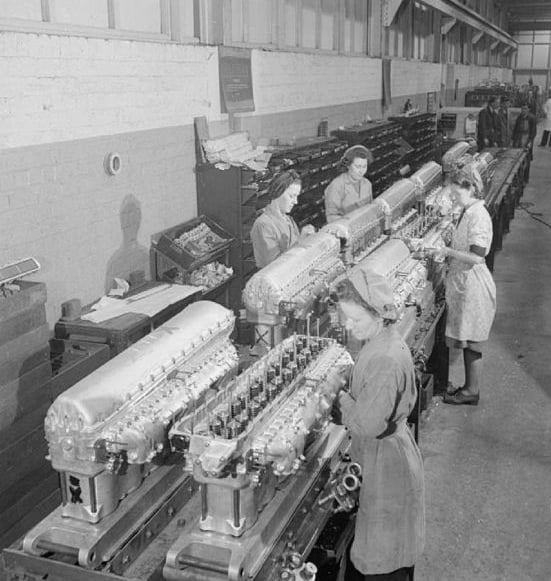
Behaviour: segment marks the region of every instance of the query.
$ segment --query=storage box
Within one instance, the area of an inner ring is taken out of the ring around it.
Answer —
[[[44,283],[23,281],[19,281],[16,283],[21,289],[10,296],[0,298],[0,324],[9,319],[38,305],[43,305],[46,301],[46,287]]]
[[[233,240],[229,233],[204,214],[196,218],[162,232],[156,244],[156,250],[167,257],[186,270],[193,270],[201,265],[212,261],[228,249]],[[202,226],[203,225],[206,233],[182,246],[175,242],[182,235]]]
[[[48,402],[47,384],[51,377],[52,373],[51,366],[49,361],[45,361],[10,382],[0,385],[0,431],[8,427],[16,421],[26,415],[33,412],[37,408]]]
[[[107,344],[79,341],[52,339],[50,343],[52,372],[53,376],[48,383],[49,398],[52,402],[62,393],[109,360],[110,356],[110,350]]]
[[[60,319],[55,325],[55,338],[81,342],[104,343],[110,345],[110,355],[113,357],[148,334],[151,330],[156,328],[180,312],[191,303],[198,299],[201,295],[199,288],[197,293],[193,293],[178,301],[167,305],[152,316],[134,313],[128,313],[97,323],[92,322],[85,319],[67,320]],[[128,294],[127,298],[131,297],[159,286],[159,282],[148,282]],[[83,312],[88,312],[91,307],[86,307]]]
[[[81,319],[70,321],[59,320],[55,325],[55,338],[60,339],[107,344],[110,348],[110,357],[114,357],[131,345],[148,334],[152,328],[152,320],[149,316],[133,313],[128,313],[99,323],[95,323]]]

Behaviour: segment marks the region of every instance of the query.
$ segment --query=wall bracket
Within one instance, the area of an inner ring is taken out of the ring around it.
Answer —
[[[390,26],[392,23],[403,1],[404,0],[383,0],[382,5],[382,20],[383,26]]]

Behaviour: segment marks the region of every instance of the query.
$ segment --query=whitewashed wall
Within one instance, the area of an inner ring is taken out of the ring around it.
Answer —
[[[252,72],[254,81],[255,101],[255,115],[357,102],[380,98],[382,87],[381,59],[315,55],[311,54],[262,51],[255,50],[252,54]]]
[[[205,115],[212,120],[220,119],[217,49],[213,47],[95,39],[75,37],[0,32],[0,56],[1,60],[0,89],[0,147],[12,147],[83,138],[192,123],[195,116]]]
[[[441,78],[441,72],[442,66],[438,63],[431,63],[418,61],[400,60],[394,60],[391,64],[391,84],[392,96],[398,97],[404,95],[421,94],[440,90]]]
[[[107,274],[115,263],[124,265],[123,276],[132,270],[144,270],[150,276],[149,251],[153,234],[197,215],[193,117],[203,115],[215,123],[226,117],[220,114],[217,48],[210,47],[2,32],[0,40],[0,265],[28,256],[36,256],[43,268],[33,278],[47,283],[49,324],[53,324],[61,315],[61,303],[74,297],[86,304],[104,294]],[[117,176],[106,175],[103,164],[106,154],[119,152],[123,167]],[[140,228],[131,243],[127,212]]]

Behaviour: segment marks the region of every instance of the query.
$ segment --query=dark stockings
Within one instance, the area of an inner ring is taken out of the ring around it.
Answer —
[[[481,387],[483,367],[482,354],[465,347],[463,351],[464,366],[465,374],[465,381],[464,392],[474,394],[478,394]]]

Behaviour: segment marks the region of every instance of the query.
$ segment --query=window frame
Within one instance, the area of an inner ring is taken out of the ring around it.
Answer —
[[[333,55],[341,55],[364,57],[369,56],[369,29],[371,10],[371,0],[363,0],[366,6],[362,11],[363,36],[362,45],[362,52],[345,50],[345,0],[335,0],[334,4],[333,49],[321,48],[321,24],[322,12],[321,0],[316,0],[316,14],[315,47],[307,47],[301,46],[302,40],[303,0],[296,0],[296,27],[295,31],[296,45],[285,44],[286,32],[284,28],[286,4],[285,0],[271,0],[273,5],[272,14],[273,19],[272,24],[271,42],[261,43],[250,42],[246,37],[246,23],[243,28],[243,40],[232,40],[232,0],[223,0],[224,21],[223,26],[223,45],[228,46],[273,50],[279,50],[291,52]],[[245,14],[247,3],[255,0],[241,0],[243,4],[243,11]],[[354,26],[351,26],[351,47],[354,42]]]
[[[198,31],[197,20],[197,12],[199,8],[199,0],[194,0],[193,4],[194,20],[193,26],[194,36],[185,35],[185,11],[181,0],[159,0],[161,31],[157,33],[120,29],[116,29],[117,0],[105,0],[108,19],[108,28],[52,22],[55,6],[55,0],[40,0],[42,16],[42,21],[38,21],[15,18],[0,18],[0,31],[44,34],[60,36],[73,36],[104,39],[135,40],[149,42],[196,44],[200,42]]]

